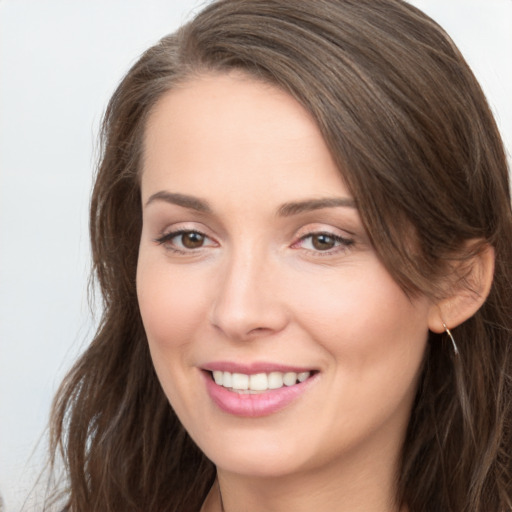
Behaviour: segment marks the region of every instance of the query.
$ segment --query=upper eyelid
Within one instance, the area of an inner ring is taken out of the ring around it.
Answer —
[[[325,235],[331,237],[340,243],[344,243],[352,245],[354,243],[354,239],[327,231],[312,231],[314,232],[307,233],[299,237],[292,245],[312,237],[316,235]]]
[[[335,237],[347,238],[355,236],[355,235],[346,230],[342,230],[338,228],[317,228],[306,230],[297,236],[301,238],[318,234],[322,234],[329,235]]]
[[[348,229],[322,223],[310,223],[310,224],[303,226],[295,232],[298,238],[302,238],[309,235],[318,234],[322,233],[343,238],[351,238],[356,237],[356,233]]]
[[[186,232],[196,232],[204,235],[210,238],[215,238],[212,234],[211,229],[207,228],[203,223],[194,221],[180,221],[167,224],[162,228],[158,230],[158,237],[166,236],[171,233]]]
[[[294,234],[290,233],[292,239],[291,246],[297,243],[302,239],[318,234],[324,234],[345,240],[354,242],[353,238],[357,236],[354,232],[349,229],[339,227],[328,223],[318,222],[311,222],[296,229]],[[219,237],[207,226],[201,222],[184,220],[169,224],[158,232],[151,238],[155,241],[171,236],[176,236],[184,232],[196,232],[213,241],[219,244]],[[220,238],[224,238],[221,233]]]
[[[213,237],[209,235],[202,230],[191,228],[178,228],[162,232],[161,234],[157,236],[156,241],[164,239],[171,239],[177,236],[181,235],[185,233],[196,233],[201,235],[210,240],[215,241]]]

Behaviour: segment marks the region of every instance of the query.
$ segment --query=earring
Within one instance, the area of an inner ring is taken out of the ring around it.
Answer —
[[[446,334],[447,334],[451,341],[453,346],[455,356],[457,356],[459,355],[459,351],[453,336],[450,330],[443,321],[443,326],[445,330]]]

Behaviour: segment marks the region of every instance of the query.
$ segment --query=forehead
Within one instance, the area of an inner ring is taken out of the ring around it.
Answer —
[[[343,186],[340,174],[316,124],[308,112],[290,95],[276,87],[239,74],[201,76],[187,81],[164,95],[156,105],[148,120],[145,133],[142,178],[143,196],[155,192],[154,187],[171,187],[176,191],[185,193],[214,190],[227,192],[235,187],[253,194],[263,188],[268,193],[286,188],[290,194],[327,196]]]

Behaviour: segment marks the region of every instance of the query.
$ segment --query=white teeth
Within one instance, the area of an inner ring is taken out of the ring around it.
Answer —
[[[268,389],[268,378],[265,373],[256,374],[250,375],[249,380],[249,389],[256,391],[262,391]]]
[[[276,372],[252,374],[250,375],[239,373],[232,373],[225,371],[213,371],[213,378],[216,384],[237,392],[252,391],[258,392],[282,388],[284,386],[291,386],[303,382],[309,378],[312,373],[308,371],[299,373],[293,372]]]
[[[283,381],[285,386],[292,386],[297,383],[297,374],[294,372],[286,372],[283,377]]]
[[[223,385],[225,387],[232,387],[232,374],[229,372],[223,372],[223,382],[220,384]]]
[[[278,389],[282,387],[283,387],[283,374],[280,372],[271,372],[268,377],[268,388],[271,389]]]
[[[302,372],[298,374],[297,379],[299,382],[303,382],[310,376],[310,372]]]
[[[249,376],[245,374],[237,373],[233,373],[232,376],[232,388],[238,390],[248,390],[249,388]]]

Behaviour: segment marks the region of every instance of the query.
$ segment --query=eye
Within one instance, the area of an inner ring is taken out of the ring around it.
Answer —
[[[205,241],[205,235],[197,232],[186,232],[174,237],[178,240],[183,247],[189,249],[196,249],[202,247]]]
[[[297,245],[304,249],[317,252],[334,252],[338,249],[345,249],[354,243],[353,240],[345,238],[335,234],[326,232],[317,232],[315,233],[310,233],[300,238],[300,239]]]
[[[155,240],[158,243],[178,252],[184,252],[196,250],[208,246],[212,246],[216,245],[214,241],[204,234],[198,231],[190,230],[178,230],[166,234]]]

